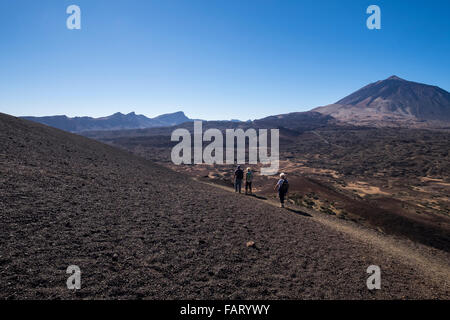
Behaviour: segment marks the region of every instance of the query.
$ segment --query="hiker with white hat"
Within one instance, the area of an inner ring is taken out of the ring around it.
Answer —
[[[286,174],[282,173],[280,175],[280,179],[277,183],[274,188],[274,190],[278,191],[279,196],[280,200],[280,207],[283,208],[284,208],[284,201],[286,196],[288,192],[289,186],[288,180],[286,178]]]

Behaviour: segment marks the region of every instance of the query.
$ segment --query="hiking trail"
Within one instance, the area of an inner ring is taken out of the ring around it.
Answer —
[[[450,266],[448,262],[448,254],[433,248],[425,247],[431,252],[423,252],[417,248],[422,248],[426,246],[420,244],[416,244],[411,241],[396,238],[367,228],[348,221],[339,220],[334,217],[325,215],[310,209],[290,204],[284,208],[279,208],[279,202],[271,199],[263,199],[256,197],[254,194],[246,197],[260,201],[285,211],[289,214],[300,214],[338,232],[344,233],[361,242],[370,247],[374,247],[381,250],[387,255],[396,259],[410,267],[418,270],[436,284],[443,284],[450,289]],[[209,182],[203,181],[197,178],[192,179],[198,182],[205,184],[230,192],[235,193],[233,188]],[[244,194],[238,194],[235,196],[247,196]]]

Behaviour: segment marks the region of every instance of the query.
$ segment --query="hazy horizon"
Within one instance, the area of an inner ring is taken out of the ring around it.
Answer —
[[[85,117],[95,118],[96,119],[111,116],[117,113],[120,113],[124,115],[129,115],[130,113],[134,113],[137,115],[143,115],[149,118],[154,118],[162,115],[183,112],[187,117],[191,119],[195,119],[207,121],[239,120],[244,122],[250,120],[254,120],[259,119],[270,116],[272,116],[275,114],[268,114],[257,118],[241,119],[234,118],[226,119],[217,119],[219,118],[209,119],[203,118],[200,116],[193,116],[187,113],[180,108],[178,110],[151,115],[139,113],[133,110],[126,112],[120,111],[112,111],[108,114],[100,116],[80,115],[59,114],[37,115],[14,115],[20,117],[43,117],[62,116],[66,116],[70,118]],[[310,111],[321,106],[316,106],[308,109],[299,111],[297,110],[285,112],[285,113]],[[387,80],[385,79],[381,79],[376,81]],[[392,75],[393,77],[398,75]],[[413,82],[419,82],[417,81],[411,81]],[[409,81],[408,79],[403,79]],[[337,101],[330,103],[331,104]],[[436,86],[440,87],[439,85]]]

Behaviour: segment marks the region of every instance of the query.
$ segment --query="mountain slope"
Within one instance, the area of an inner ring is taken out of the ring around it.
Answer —
[[[250,128],[259,129],[280,129],[280,135],[287,134],[297,135],[305,131],[312,130],[331,125],[336,121],[330,116],[315,112],[297,112],[295,113],[285,114],[272,116],[252,121],[243,122],[239,121],[202,121],[202,126],[204,130],[211,129],[218,129],[223,131],[227,129],[241,129],[246,130]],[[82,133],[84,136],[98,140],[107,141],[111,139],[131,137],[141,140],[145,137],[160,136],[170,136],[173,131],[178,128],[185,128],[192,132],[194,127],[192,122],[187,122],[171,127],[165,127],[129,130],[113,130],[91,131]]]
[[[0,194],[0,282],[2,286],[0,298],[19,299],[145,298],[154,299],[322,299],[449,298],[447,280],[422,272],[423,268],[412,268],[407,262],[372,245],[362,245],[360,240],[329,227],[300,212],[277,209],[254,198],[242,197],[191,180],[184,176],[122,151],[100,143],[38,124],[0,114],[1,175]],[[369,292],[366,287],[367,267],[373,264],[381,265],[383,272],[383,290]],[[68,276],[65,271],[70,264],[80,266],[82,273],[82,289],[75,293],[65,288]],[[255,241],[256,248],[246,248],[246,241]]]
[[[161,115],[153,119],[154,120],[159,122],[161,126],[172,126],[192,121],[192,120],[187,117],[182,111],[174,113]]]
[[[143,115],[137,115],[133,112],[125,115],[119,112],[107,117],[98,118],[84,117],[80,117],[70,118],[66,116],[34,117],[23,117],[23,119],[29,120],[40,123],[66,131],[73,132],[80,132],[98,130],[98,131],[109,130],[141,129],[148,128],[170,126],[192,121],[182,112],[178,112],[171,114],[162,115],[155,118],[148,118]]]
[[[248,123],[248,125],[253,127],[260,128],[282,128],[299,132],[302,132],[315,129],[329,125],[333,122],[333,118],[327,115],[323,115],[318,112],[308,111],[310,112],[298,112],[271,116]]]
[[[331,105],[314,109],[314,110],[323,114],[328,115],[345,122],[349,122],[353,124],[397,124],[401,125],[405,124],[434,123],[450,123],[450,93],[438,87],[409,81],[400,78],[395,75],[390,78],[370,84],[350,95]]]

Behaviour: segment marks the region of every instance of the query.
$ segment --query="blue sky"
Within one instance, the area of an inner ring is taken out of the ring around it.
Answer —
[[[317,1],[219,0],[126,0],[52,0],[0,0],[0,112],[21,116],[34,115],[105,116],[119,111],[125,113],[133,111],[150,116],[182,110],[191,118],[214,119],[253,119],[275,114],[306,110],[334,102],[367,84],[395,74],[406,79],[440,86],[446,90],[450,90],[450,18],[450,1],[364,0]],[[66,8],[73,3],[80,6],[82,14],[82,30],[66,29]],[[382,30],[367,30],[366,25],[366,8],[373,3],[381,7]]]

